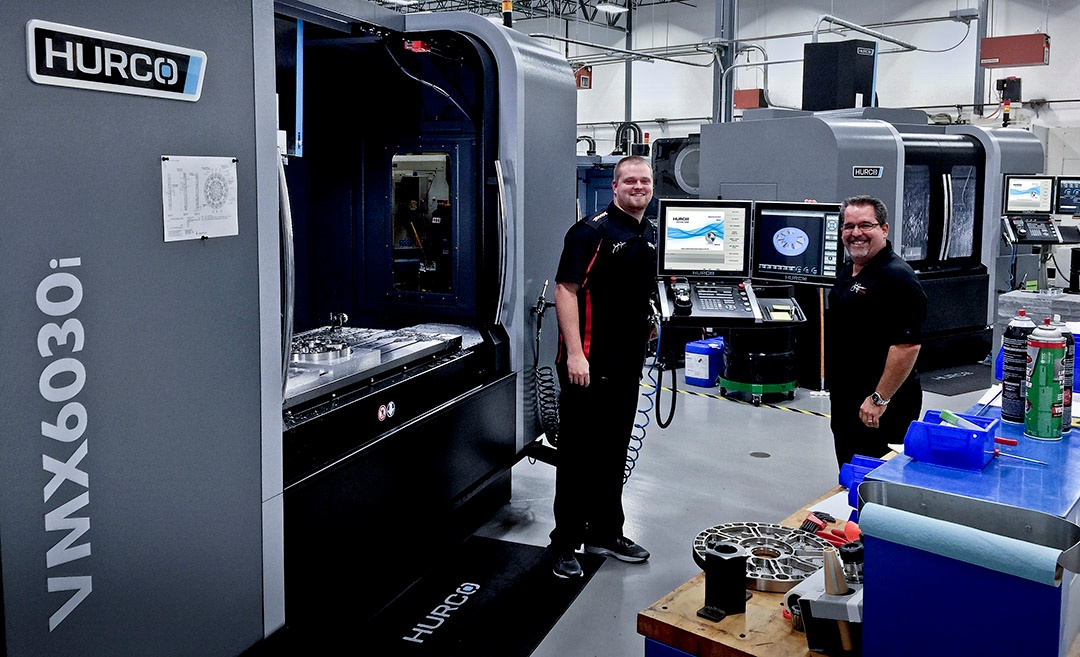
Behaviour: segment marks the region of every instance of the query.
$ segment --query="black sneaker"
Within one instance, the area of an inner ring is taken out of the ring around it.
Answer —
[[[586,553],[614,557],[619,560],[630,563],[640,563],[649,559],[650,553],[645,549],[638,545],[628,538],[623,536],[601,544],[586,544],[585,549]]]
[[[581,567],[573,552],[556,554],[553,570],[554,575],[562,579],[566,579],[583,576],[583,572]]]

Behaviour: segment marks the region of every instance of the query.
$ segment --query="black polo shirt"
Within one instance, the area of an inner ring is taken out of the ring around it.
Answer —
[[[857,276],[853,275],[853,263],[848,259],[829,294],[826,315],[826,380],[831,392],[849,391],[856,396],[867,396],[877,384],[884,369],[889,347],[898,344],[921,344],[921,329],[926,316],[927,297],[915,273],[905,261],[893,252],[892,243],[887,241],[886,246],[863,267]],[[914,370],[908,381],[918,380]]]
[[[639,221],[610,203],[607,208],[578,222],[568,230],[556,277],[557,282],[578,284],[580,288],[578,295],[579,323],[583,349],[593,377],[631,373],[640,374],[649,336],[649,300],[656,287],[656,229],[648,220]],[[561,337],[557,364],[565,369],[565,351]]]

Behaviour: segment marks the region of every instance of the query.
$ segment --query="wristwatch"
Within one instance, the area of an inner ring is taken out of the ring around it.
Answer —
[[[883,398],[876,390],[869,396],[873,404],[879,406],[886,406],[890,400]]]

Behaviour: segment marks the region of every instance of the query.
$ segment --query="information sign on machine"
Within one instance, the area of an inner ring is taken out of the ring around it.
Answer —
[[[168,242],[238,235],[237,185],[236,158],[225,157],[162,156],[161,161],[163,218],[164,224],[164,241]]]

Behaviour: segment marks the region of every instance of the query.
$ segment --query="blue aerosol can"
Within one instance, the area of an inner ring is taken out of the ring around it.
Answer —
[[[1063,385],[1064,378],[1065,340],[1061,332],[1052,326],[1050,318],[1046,318],[1043,325],[1035,328],[1028,337],[1028,359],[1026,393],[1026,408],[1024,420],[1024,434],[1029,437],[1042,440],[1060,440],[1062,435]]]
[[[1003,354],[1001,416],[1003,421],[1020,424],[1024,422],[1025,414],[1025,391],[1027,360],[1027,338],[1035,327],[1031,319],[1027,317],[1025,309],[1019,309],[1017,314],[1009,323],[1005,329],[1003,336],[1002,350]]]

